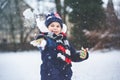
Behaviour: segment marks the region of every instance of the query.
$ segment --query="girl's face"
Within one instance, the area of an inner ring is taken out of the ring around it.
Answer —
[[[62,29],[59,23],[57,22],[53,22],[48,26],[48,30],[56,34],[57,36],[61,31]]]

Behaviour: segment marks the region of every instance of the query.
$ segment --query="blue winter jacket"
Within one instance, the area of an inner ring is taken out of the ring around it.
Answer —
[[[41,52],[41,57],[43,64],[42,62],[40,74],[41,74],[41,80],[71,80],[72,75],[72,71],[71,68],[72,64],[71,63],[69,64],[62,60],[57,57],[58,52],[56,48],[57,44],[54,39],[47,37],[45,37],[46,41],[47,41],[47,45],[46,45],[44,50],[42,51]],[[75,62],[79,62],[87,59],[88,58],[88,54],[87,57],[85,59],[81,59],[80,56],[80,54],[76,52],[76,51],[70,44],[69,47],[68,47],[71,53],[72,54],[68,57],[70,57],[71,61]]]

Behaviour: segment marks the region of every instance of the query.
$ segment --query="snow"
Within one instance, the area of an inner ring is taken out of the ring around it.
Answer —
[[[75,62],[73,65],[73,69],[74,73],[73,80],[120,80],[120,71],[119,73],[120,69],[119,70],[120,66],[120,56],[119,52],[120,53],[119,51],[115,51],[105,52],[97,51],[99,52],[95,52],[91,53],[89,59],[83,62],[76,64]],[[76,75],[77,74],[79,75]]]
[[[120,80],[120,51],[118,50],[112,50],[108,51],[102,51],[88,52],[90,53],[89,57],[86,61],[74,63],[73,61],[72,71],[73,69],[73,75],[72,80]],[[26,51],[22,52],[0,52],[0,80],[40,80],[40,73],[39,75],[40,69],[40,65],[42,61],[41,60],[41,56],[39,51]]]

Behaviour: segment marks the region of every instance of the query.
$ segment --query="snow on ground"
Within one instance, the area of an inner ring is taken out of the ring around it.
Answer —
[[[40,72],[39,68],[41,67],[39,67],[41,62],[40,59],[40,55],[38,51],[27,51],[25,52],[16,52],[18,53],[11,52],[8,54],[9,53],[1,54],[0,55],[0,80],[39,80],[39,70]]]
[[[115,50],[111,50],[111,51],[104,52],[100,51],[90,52],[90,55],[88,60],[78,63],[73,63],[72,69],[73,71],[73,75],[72,80],[120,80],[120,51]],[[40,58],[41,56],[39,51],[25,51],[23,52],[0,52],[0,80],[40,80],[40,74],[39,76],[41,60]]]
[[[98,51],[91,53],[88,60],[85,61],[77,64],[75,62],[73,65],[73,69],[74,73],[73,80],[120,80],[120,76],[119,78],[120,74],[120,53],[119,51],[115,51],[105,52]]]

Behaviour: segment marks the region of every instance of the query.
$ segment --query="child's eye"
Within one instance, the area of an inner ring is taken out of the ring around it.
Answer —
[[[51,25],[51,27],[54,27],[54,25]]]
[[[57,28],[61,27],[59,26],[58,24]]]

